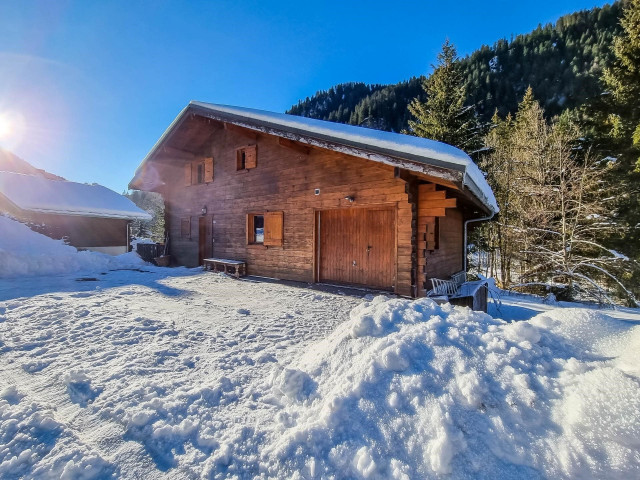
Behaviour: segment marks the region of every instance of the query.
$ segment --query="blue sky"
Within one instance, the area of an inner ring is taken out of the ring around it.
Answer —
[[[450,37],[463,55],[511,34],[525,33],[564,14],[605,4],[595,0],[484,1],[361,2],[169,1],[22,1],[0,2],[0,144],[35,165],[74,181],[100,183],[121,193],[138,164],[179,111],[192,99],[278,111],[282,111],[317,91],[342,82],[392,83],[430,71],[443,40]]]

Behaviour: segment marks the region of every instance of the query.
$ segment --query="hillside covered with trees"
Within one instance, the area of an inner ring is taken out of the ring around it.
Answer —
[[[534,96],[540,99],[548,117],[557,115],[567,108],[575,108],[603,91],[599,79],[603,71],[613,60],[612,46],[614,37],[620,33],[621,3],[617,2],[611,5],[562,16],[556,23],[540,26],[532,32],[508,40],[503,38],[490,46],[485,45],[461,60],[464,81],[468,95],[468,103],[474,104],[482,121],[489,121],[496,110],[502,116],[515,112],[527,88],[531,86]],[[362,83],[344,83],[320,92],[291,107],[287,112],[291,114],[397,132],[407,128],[410,115],[407,108],[412,99],[423,94],[421,86],[424,77],[415,77],[392,85],[369,85]]]

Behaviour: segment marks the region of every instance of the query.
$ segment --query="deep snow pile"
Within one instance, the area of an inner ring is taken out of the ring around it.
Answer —
[[[33,231],[23,224],[8,217],[0,215],[0,277],[15,277],[29,275],[49,275],[81,271],[89,271],[110,268],[125,268],[140,265],[144,263],[134,252],[116,257],[96,252],[80,251],[73,247],[65,244],[62,240],[54,240],[46,236]]]
[[[640,474],[640,329],[587,310],[555,310],[526,322],[508,323],[469,310],[437,305],[430,300],[412,301],[377,298],[354,309],[350,320],[341,325],[331,336],[306,351],[296,362],[276,370],[272,379],[274,394],[283,404],[278,432],[261,456],[269,462],[269,474],[281,476],[285,464],[289,474],[300,471],[302,476],[412,479],[436,477],[441,474],[478,477],[625,478]]]
[[[596,310],[551,308],[528,321],[508,322],[458,307],[440,306],[427,299],[415,301],[377,297],[368,300],[251,279],[233,280],[214,273],[145,268],[137,271],[111,270],[94,283],[71,281],[76,290],[60,289],[57,276],[47,292],[29,297],[18,294],[0,302],[0,477],[57,478],[157,478],[399,478],[640,478],[640,319],[615,320]],[[0,279],[0,286],[20,281]]]

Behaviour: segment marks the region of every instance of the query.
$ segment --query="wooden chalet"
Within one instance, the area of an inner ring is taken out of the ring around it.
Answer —
[[[429,278],[447,278],[465,268],[465,222],[488,218],[498,210],[492,193],[480,171],[465,153],[449,145],[417,137],[251,109],[192,102],[176,118],[141,163],[128,187],[159,193],[165,198],[165,222],[170,241],[170,254],[175,265],[196,266],[213,257],[246,262],[247,274],[299,281],[357,285],[386,290],[407,296],[423,296],[431,288]]]
[[[26,224],[33,230],[55,239],[63,239],[69,244],[81,250],[90,250],[115,255],[129,252],[129,224],[135,219],[150,220],[151,216],[137,207],[127,198],[105,187],[95,184],[84,184],[57,179],[37,174],[32,175],[13,172],[0,171],[0,213],[6,213]]]

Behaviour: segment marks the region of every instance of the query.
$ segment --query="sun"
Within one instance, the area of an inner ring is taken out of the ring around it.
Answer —
[[[14,124],[11,119],[9,115],[4,114],[0,113],[0,140],[5,140],[9,139],[12,135],[14,131]]]

